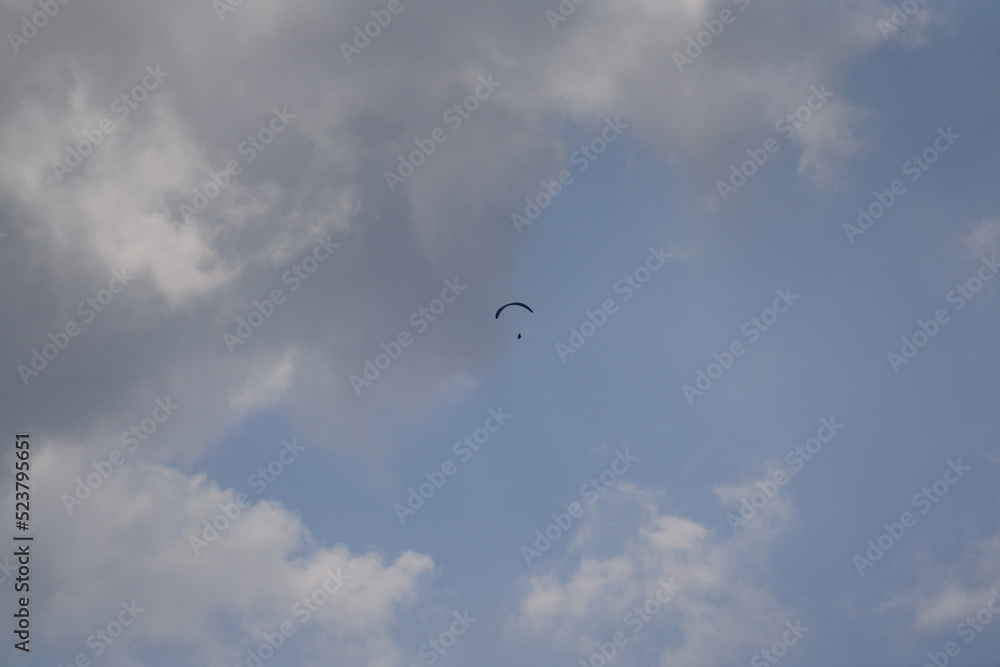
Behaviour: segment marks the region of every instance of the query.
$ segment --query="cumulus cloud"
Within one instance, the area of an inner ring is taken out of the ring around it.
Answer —
[[[194,558],[184,537],[233,493],[170,466],[194,462],[241,420],[271,408],[284,408],[303,437],[379,458],[395,440],[374,422],[390,406],[398,419],[416,419],[430,405],[466,401],[498,354],[500,333],[481,313],[491,311],[518,242],[508,220],[518,201],[565,165],[569,154],[614,115],[629,123],[627,151],[643,143],[692,183],[709,188],[731,160],[772,130],[774,120],[799,105],[812,84],[836,83],[853,61],[879,44],[870,27],[878,3],[815,7],[793,2],[750,3],[692,66],[678,73],[672,58],[720,7],[708,1],[589,3],[553,32],[537,3],[411,5],[349,64],[339,47],[369,15],[366,2],[243,3],[220,20],[211,4],[189,0],[165,5],[69,4],[15,55],[0,105],[0,193],[5,273],[32,287],[0,304],[0,316],[19,325],[0,344],[1,364],[15,370],[72,320],[82,331],[26,385],[15,371],[5,374],[3,416],[31,426],[39,441],[60,443],[44,449],[36,464],[53,491],[44,505],[49,579],[40,606],[68,649],[125,599],[148,607],[117,659],[165,644],[208,664],[231,660],[333,567],[353,577],[318,617],[310,651],[331,647],[373,665],[399,658],[389,630],[398,606],[411,600],[431,561],[409,552],[386,565],[379,556],[312,544],[301,521],[279,505],[258,502],[203,555]],[[577,648],[665,576],[687,588],[670,613],[683,635],[663,653],[691,664],[744,647],[749,638],[784,623],[780,605],[738,573],[733,540],[717,542],[703,526],[659,512],[644,491],[633,489],[626,496],[643,508],[643,520],[617,554],[593,555],[605,528],[597,517],[581,530],[571,548],[590,555],[575,572],[532,577],[520,614],[523,622]],[[800,173],[820,184],[831,182],[860,148],[858,111],[842,96],[795,140],[802,149]],[[137,460],[120,469],[71,517],[57,499],[121,434],[148,417],[159,397],[181,405]],[[406,182],[390,192],[384,175],[438,126],[449,136]],[[403,331],[413,335],[414,344],[359,393],[349,380]],[[105,289],[112,271],[124,268],[135,277],[92,321],[81,321],[78,305]],[[442,117],[488,74],[503,84],[457,127]],[[413,316],[439,296],[445,279],[467,284],[467,291],[419,332]],[[150,66],[170,73],[122,119],[113,105],[143,80]],[[262,134],[276,108],[295,118],[251,159],[242,146]],[[69,174],[53,167],[90,139],[106,118],[115,126]],[[340,244],[333,255],[299,278],[318,238]],[[233,349],[224,340],[256,309],[267,316]],[[708,615],[731,627],[727,643],[708,640]],[[6,1],[0,8],[5,24],[19,25],[24,4]],[[210,199],[192,219],[181,212],[200,197]],[[223,186],[219,181],[231,160],[240,168]],[[736,575],[743,585],[731,592],[721,582]],[[261,306],[278,289],[285,302]],[[690,259],[701,250],[676,249]]]
[[[754,524],[735,537],[720,536],[696,522],[666,513],[659,508],[657,492],[625,483],[613,496],[592,506],[564,556],[548,566],[540,565],[524,579],[520,604],[509,625],[509,631],[527,634],[583,658],[595,651],[596,642],[605,642],[617,631],[622,631],[637,645],[651,646],[659,664],[714,665],[747,661],[761,646],[769,645],[787,622],[797,620],[796,612],[776,598],[761,575],[766,568],[768,547],[773,543],[773,531]],[[657,612],[645,632],[627,620],[631,609],[656,596],[658,589],[673,584],[679,589]],[[787,502],[779,498],[772,500],[777,505]]]
[[[428,557],[407,550],[389,562],[378,552],[353,553],[342,544],[318,545],[300,519],[278,503],[262,500],[240,510],[236,490],[219,488],[202,474],[187,475],[166,466],[130,462],[117,469],[68,514],[62,494],[73,494],[78,478],[95,472],[88,457],[80,455],[80,449],[54,445],[35,451],[32,462],[35,478],[45,482],[35,492],[36,544],[44,544],[33,561],[32,603],[37,625],[49,629],[45,650],[65,660],[83,652],[93,659],[94,646],[87,647],[86,638],[116,619],[122,602],[135,603],[143,612],[101,659],[108,665],[147,664],[145,657],[167,650],[191,665],[237,664],[287,620],[296,631],[282,650],[302,656],[300,664],[328,664],[329,650],[362,664],[395,665],[406,657],[392,635],[399,615],[415,602],[434,564]],[[314,606],[299,603],[307,595]],[[205,520],[218,531],[206,529]]]
[[[347,64],[339,46],[368,15],[362,2],[239,6],[219,19],[211,5],[192,1],[122,11],[111,1],[66,7],[18,53],[8,77],[0,133],[0,182],[8,247],[18,248],[5,269],[28,277],[38,298],[4,303],[3,317],[19,319],[21,334],[0,343],[0,357],[10,368],[22,363],[114,267],[126,266],[138,276],[128,294],[94,325],[114,345],[101,345],[90,331],[45,373],[55,379],[106,383],[67,424],[86,429],[112,413],[123,421],[140,408],[136,397],[165,392],[203,409],[187,450],[203,450],[252,406],[287,405],[304,434],[368,453],[371,420],[387,406],[415,417],[429,405],[456,397],[456,379],[471,387],[495,359],[497,331],[477,314],[495,299],[516,238],[507,220],[516,203],[564,165],[570,151],[600,128],[603,117],[619,115],[629,123],[629,142],[646,145],[707,191],[732,160],[772,130],[773,121],[801,104],[810,86],[827,82],[839,95],[793,140],[801,145],[800,173],[824,186],[864,147],[858,136],[861,115],[836,85],[852,61],[879,45],[877,2],[821,7],[796,2],[731,4],[737,18],[686,71],[678,73],[672,57],[720,8],[709,2],[587,4],[552,32],[540,6],[526,2],[474,8],[458,2],[410,7]],[[383,343],[412,328],[408,317],[433,299],[441,281],[458,276],[470,290],[400,359],[360,396],[350,382]],[[276,287],[290,300],[232,355],[221,337]],[[449,135],[411,178],[390,193],[384,175],[438,126]],[[295,295],[281,279],[327,234],[343,245]],[[52,165],[108,118],[116,128],[60,183]],[[456,129],[443,120],[444,111],[469,96],[486,74],[503,84]],[[170,73],[122,120],[113,111],[115,102],[142,81],[148,65]],[[193,220],[180,213],[232,159],[241,169]],[[239,147],[266,128],[274,108],[295,116],[252,161]],[[279,393],[247,390],[276,359],[283,359]],[[175,371],[194,368],[215,379],[210,393]],[[21,5],[6,3],[2,14],[17,24]],[[30,416],[36,402],[15,399],[10,405]],[[477,35],[474,41],[439,37],[441,32]],[[14,395],[25,394],[16,377],[7,377]],[[47,425],[65,436],[59,420]]]
[[[412,550],[390,555],[316,543],[300,518],[276,502],[256,502],[197,557],[188,539],[236,498],[233,491],[186,470],[243,421],[272,409],[288,416],[300,437],[379,461],[400,444],[399,433],[434,406],[467,403],[499,357],[503,334],[490,320],[522,239],[510,225],[510,214],[613,116],[629,124],[620,144],[630,163],[669,164],[691,198],[717,202],[714,182],[775,132],[775,121],[802,105],[814,86],[827,85],[835,96],[789,139],[781,157],[796,161],[795,177],[829,189],[866,148],[865,125],[872,114],[850,98],[842,82],[855,63],[886,43],[877,26],[892,10],[878,0],[838,3],[631,0],[585,3],[553,30],[536,1],[413,3],[348,63],[340,47],[370,16],[370,1],[243,2],[221,17],[206,0],[128,4],[98,0],[67,4],[5,63],[0,101],[0,265],[8,284],[0,315],[10,325],[0,343],[0,421],[27,426],[40,444],[32,464],[38,480],[37,620],[50,634],[53,662],[88,650],[84,640],[133,598],[145,611],[105,658],[110,664],[230,664],[293,613],[294,604],[338,570],[350,577],[302,627],[291,651],[306,664],[326,664],[331,653],[352,664],[391,665],[406,659],[396,625],[420,597],[435,563]],[[586,655],[617,630],[631,607],[653,596],[664,579],[681,586],[643,640],[662,664],[718,664],[745,659],[797,616],[765,584],[769,550],[793,517],[793,507],[779,495],[735,536],[668,512],[660,495],[629,484],[596,507],[566,542],[567,555],[528,574],[509,627],[557,650]],[[71,516],[61,500],[126,431],[148,420],[159,398],[177,402],[179,410]],[[949,576],[918,589],[917,629],[939,627],[975,598],[981,580]],[[390,190],[385,176],[440,127],[448,137],[405,182]],[[681,72],[674,58],[725,7],[737,17]],[[361,389],[350,381],[404,332],[414,342]],[[976,255],[1000,248],[1000,222],[990,219],[974,224],[961,240]],[[26,381],[18,371],[72,322],[82,331]],[[455,128],[445,112],[468,97],[485,75],[502,84]],[[170,74],[123,118],[114,105],[143,79],[151,66]],[[918,46],[939,16],[923,8],[889,39]],[[104,292],[114,271],[135,276],[88,320],[80,307]],[[753,483],[715,488],[722,511],[736,511]],[[424,315],[447,281],[467,286],[442,314]],[[3,25],[20,26],[28,3],[0,0]],[[98,144],[67,174],[53,166],[89,142]],[[694,260],[705,248],[695,241],[669,247],[677,259]],[[338,245],[327,259],[308,265],[320,239]],[[993,566],[989,542],[971,559],[983,573]],[[279,133],[269,128],[277,109],[291,120]],[[106,119],[114,119],[114,131],[90,141]],[[181,205],[203,209],[190,218]]]

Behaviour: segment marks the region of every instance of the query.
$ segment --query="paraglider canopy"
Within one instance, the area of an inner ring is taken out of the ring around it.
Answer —
[[[498,319],[500,314],[503,310],[509,306],[520,306],[524,308],[533,313],[533,310],[525,304],[520,302],[512,302],[502,306],[497,310],[495,315],[495,319]]]

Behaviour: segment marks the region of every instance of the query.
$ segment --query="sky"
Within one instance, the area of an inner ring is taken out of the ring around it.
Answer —
[[[3,665],[202,666],[659,665],[1000,666],[1000,412],[996,411],[1000,274],[999,7],[978,1],[621,0],[514,2],[183,0],[170,3],[0,0],[0,270],[4,279],[0,349],[1,492],[6,520],[0,551]]]

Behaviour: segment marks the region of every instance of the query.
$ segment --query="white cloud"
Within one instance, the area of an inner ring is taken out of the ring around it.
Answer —
[[[943,631],[953,628],[958,621],[982,608],[991,596],[990,590],[1000,585],[997,575],[1000,570],[1000,533],[990,538],[970,540],[957,563],[934,562],[924,559],[916,575],[916,581],[907,586],[906,590],[893,595],[888,601],[879,606],[879,610],[903,609],[911,618],[912,628],[917,631]]]
[[[662,579],[680,586],[679,592],[663,607],[643,636],[634,637],[656,643],[660,664],[713,665],[748,661],[760,647],[771,643],[786,621],[796,621],[796,613],[777,599],[767,583],[768,548],[775,534],[754,525],[735,538],[720,538],[698,523],[661,512],[655,501],[655,492],[626,484],[608,500],[594,504],[579,529],[585,537],[573,539],[565,556],[525,578],[520,606],[510,622],[509,631],[524,633],[582,658],[592,654],[596,642],[605,642],[619,629],[632,636],[622,621],[630,609],[655,595]],[[595,521],[601,528],[595,532],[591,526]]]
[[[875,23],[879,5],[875,2],[856,3],[850,6],[820,6],[793,2],[751,3],[742,11],[737,4],[722,4],[736,17],[691,64],[678,73],[672,54],[684,52],[688,38],[705,29],[703,21],[717,19],[721,6],[709,3],[670,4],[635,1],[587,8],[555,46],[549,67],[539,70],[552,101],[575,118],[592,119],[616,112],[634,122],[632,133],[643,143],[652,144],[668,155],[676,156],[681,171],[711,186],[735,158],[774,134],[774,122],[804,103],[811,87],[826,83],[837,95],[826,110],[808,123],[793,140],[804,148],[798,172],[821,186],[836,185],[838,175],[866,146],[858,134],[864,114],[847,100],[839,84],[846,63],[880,45]],[[541,104],[551,103],[542,95]]]
[[[984,255],[1000,252],[1000,218],[985,218],[969,225],[967,231],[961,234],[960,238],[969,259],[978,259]]]
[[[252,368],[243,391],[231,397],[230,402],[231,407],[239,414],[247,414],[276,404],[292,385],[295,371],[295,362],[292,354],[287,351],[280,357],[269,364],[261,363],[260,367]]]
[[[188,538],[203,531],[202,521],[221,514],[219,504],[234,504],[235,492],[208,482],[203,475],[187,476],[169,467],[130,463],[116,470],[70,517],[64,508],[60,494],[74,491],[74,478],[93,471],[89,458],[61,445],[35,450],[31,467],[44,486],[36,490],[37,544],[45,544],[33,560],[35,571],[45,573],[32,588],[38,626],[51,628],[46,648],[67,656],[92,652],[84,643],[88,636],[114,619],[120,603],[134,600],[145,611],[101,660],[104,665],[129,665],[146,651],[168,647],[191,665],[235,664],[247,648],[255,648],[263,641],[262,633],[275,631],[283,621],[290,621],[297,631],[282,650],[306,655],[301,664],[328,664],[316,650],[319,645],[364,664],[390,664],[405,657],[392,636],[397,614],[415,602],[423,581],[434,567],[429,557],[407,551],[388,564],[379,553],[354,554],[342,545],[317,545],[300,519],[278,503],[262,500],[245,509],[217,539],[195,557]],[[293,609],[296,602],[322,586],[329,569],[349,577],[307,621]]]
[[[867,111],[854,107],[839,98],[828,101],[821,110],[803,126],[796,136],[802,147],[802,153],[797,168],[799,175],[807,177],[822,188],[832,188],[839,185],[843,173],[852,160],[862,154],[870,146],[861,134],[862,123],[870,115]]]

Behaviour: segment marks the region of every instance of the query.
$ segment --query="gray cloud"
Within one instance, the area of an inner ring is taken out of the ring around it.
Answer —
[[[31,286],[4,303],[2,316],[20,325],[0,346],[8,410],[57,434],[96,432],[100,420],[127,421],[157,395],[170,393],[190,406],[186,450],[195,453],[250,410],[278,404],[289,408],[310,436],[346,447],[371,447],[366,425],[382,405],[417,413],[458,378],[474,381],[496,358],[497,332],[487,317],[518,241],[507,219],[514,206],[562,165],[569,151],[558,133],[589,138],[607,115],[620,114],[632,124],[633,141],[647,143],[705,189],[814,83],[837,81],[852,61],[879,44],[875,1],[848,7],[750,4],[687,71],[678,74],[671,57],[717,8],[700,2],[669,6],[636,1],[622,5],[585,5],[553,33],[539,5],[410,4],[349,64],[339,48],[370,15],[368,3],[241,4],[220,21],[210,3],[68,5],[5,65],[0,181],[6,239],[3,269]],[[26,389],[13,369],[71,317],[74,305],[97,290],[112,266],[127,265],[138,275],[135,283]],[[220,337],[280,282],[282,273],[306,254],[315,238],[329,234],[343,246],[253,337],[231,355]],[[408,325],[409,315],[434,297],[444,279],[458,276],[470,290],[359,398],[347,378]],[[140,81],[148,64],[170,74],[63,183],[53,183],[51,162],[108,115],[113,101]],[[803,141],[805,172],[821,174],[841,168],[853,133],[851,104],[843,96]],[[450,136],[404,185],[389,193],[383,174],[437,126]],[[504,85],[454,132],[442,120],[443,111],[472,92],[478,76],[492,73]],[[232,159],[243,170],[191,224],[185,224],[178,208]],[[265,126],[275,106],[297,116],[252,163],[237,151],[242,141]],[[268,390],[269,369],[282,364],[289,379]],[[239,402],[249,383],[261,383],[253,409]],[[9,2],[4,21],[17,21],[24,9]]]

